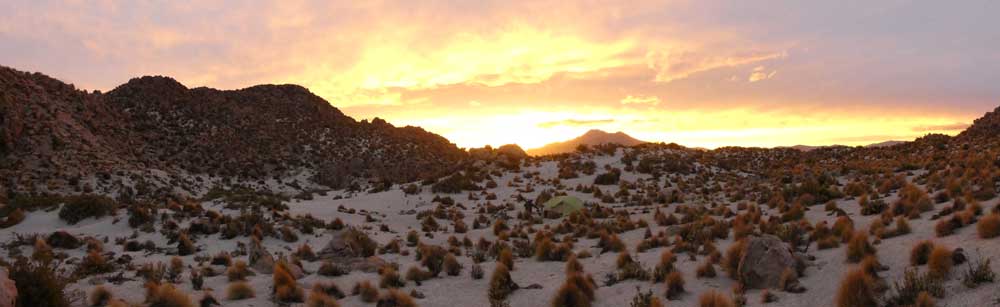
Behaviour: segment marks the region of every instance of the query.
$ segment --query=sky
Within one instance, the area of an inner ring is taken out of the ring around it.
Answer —
[[[1000,1],[985,1],[451,1],[10,1],[0,2],[0,65],[41,72],[86,89],[107,91],[139,75],[168,75],[190,87],[237,89],[266,83],[303,85],[354,119],[382,118],[397,126],[414,125],[442,135],[463,148],[516,143],[527,149],[575,137],[591,129],[622,131],[642,140],[711,148],[723,146],[861,145],[890,140],[910,140],[928,133],[957,134],[976,118],[1000,105]]]

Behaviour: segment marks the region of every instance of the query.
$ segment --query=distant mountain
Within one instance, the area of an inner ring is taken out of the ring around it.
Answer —
[[[633,146],[645,143],[647,142],[636,139],[622,132],[610,133],[598,129],[594,129],[587,132],[581,136],[567,141],[548,144],[542,147],[528,150],[527,153],[534,156],[572,152],[580,145],[587,145],[589,146],[612,143],[627,146]]]
[[[890,141],[886,141],[867,145],[865,147],[871,148],[888,147],[889,147],[902,144],[907,143],[906,141],[902,141],[888,140]]]
[[[345,186],[356,180],[377,179],[396,182],[412,181],[443,172],[468,155],[445,138],[416,127],[397,128],[380,119],[357,122],[305,88],[295,85],[260,85],[238,90],[218,90],[204,87],[190,89],[171,78],[159,76],[135,78],[107,93],[79,91],[73,86],[38,73],[27,73],[0,66],[0,179],[0,191],[35,191],[39,192],[84,191],[104,187],[106,193],[124,190],[140,192],[158,188],[187,191],[205,187],[205,178],[217,178],[227,182],[255,182],[296,178],[331,187]]]

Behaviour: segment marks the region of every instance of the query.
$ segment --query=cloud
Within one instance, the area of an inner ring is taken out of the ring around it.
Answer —
[[[550,128],[558,126],[588,126],[613,123],[616,120],[612,119],[583,120],[569,119],[564,120],[545,122],[537,124],[538,127],[543,128]]]
[[[474,100],[470,100],[468,103],[468,105],[473,107],[477,107],[483,105],[478,101]]]
[[[626,97],[619,101],[623,105],[635,104],[638,105],[650,105],[654,106],[658,105],[661,101],[657,96],[647,96],[639,95],[635,96],[629,95]]]
[[[731,55],[717,55],[706,52],[682,51],[678,52],[672,51],[649,51],[646,57],[648,67],[656,71],[655,82],[669,82],[687,78],[694,74],[720,68],[733,67],[769,60],[787,57],[787,51],[773,52],[758,51]]]
[[[916,132],[922,132],[945,131],[956,131],[963,130],[969,127],[971,125],[967,123],[953,123],[955,124],[933,125],[929,125],[913,127],[912,130]]]
[[[776,74],[776,70],[771,70],[770,72],[766,71],[765,66],[758,66],[752,71],[748,78],[748,82],[755,82],[764,80],[772,78]]]

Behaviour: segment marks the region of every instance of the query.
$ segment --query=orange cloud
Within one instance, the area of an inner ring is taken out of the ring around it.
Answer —
[[[626,105],[632,104],[637,105],[649,105],[656,106],[661,102],[659,98],[655,96],[647,96],[639,95],[635,96],[631,95],[626,96],[628,97],[623,98],[620,102],[621,104]]]
[[[646,55],[648,67],[656,71],[655,82],[669,82],[690,77],[694,74],[720,68],[740,66],[763,61],[786,57],[788,52],[764,52],[760,51],[731,55],[716,55],[706,52],[680,51],[651,51]]]

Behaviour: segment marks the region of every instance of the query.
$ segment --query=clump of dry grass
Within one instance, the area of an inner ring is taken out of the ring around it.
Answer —
[[[1000,235],[1000,214],[995,213],[991,213],[983,217],[978,221],[977,226],[977,231],[980,238],[987,239],[996,237]]]
[[[727,275],[734,280],[738,280],[739,270],[739,264],[746,251],[747,245],[747,240],[739,240],[741,241],[734,242],[726,251],[723,262],[723,268]]]
[[[519,288],[517,284],[513,282],[507,267],[501,263],[498,263],[491,277],[489,286],[488,295],[491,301],[503,301],[511,293]]]
[[[846,257],[848,262],[853,263],[860,262],[865,256],[877,254],[874,246],[869,242],[867,234],[859,231],[854,234],[852,238],[848,243],[846,250]]]
[[[551,302],[551,306],[556,307],[587,307],[591,306],[591,302],[582,290],[578,288],[576,284],[571,282],[565,282],[557,291],[555,296]]]
[[[372,285],[369,281],[365,280],[357,283],[352,291],[352,295],[359,295],[362,301],[368,303],[372,303],[377,301],[379,297],[379,292],[377,288]]]
[[[666,280],[666,285],[667,289],[666,293],[666,297],[671,300],[675,299],[685,292],[684,285],[685,282],[681,273],[681,272],[675,270],[667,275]]]
[[[856,269],[849,272],[842,280],[835,299],[836,306],[841,307],[877,306],[878,304],[876,289],[876,280],[861,269]]]
[[[910,258],[910,264],[913,266],[917,266],[926,264],[928,260],[929,256],[935,245],[932,241],[926,240],[919,242],[911,249]]]
[[[226,295],[227,299],[232,300],[241,300],[255,297],[255,292],[252,287],[250,287],[248,283],[242,281],[238,281],[229,284],[226,291]]]
[[[510,249],[508,248],[503,248],[498,255],[497,261],[501,263],[508,267],[508,269],[513,270],[514,270],[514,264],[513,255]]]
[[[445,271],[447,275],[452,276],[457,276],[461,274],[463,267],[452,253],[449,253],[445,256],[443,265]]]
[[[282,302],[302,302],[304,297],[303,290],[298,285],[288,268],[286,263],[280,261],[274,266],[274,271],[272,276],[274,293],[276,299]]]
[[[710,290],[700,295],[698,303],[699,307],[735,307],[734,303],[725,295],[721,293],[714,290]]]
[[[318,291],[315,287],[310,293],[306,302],[306,307],[339,307],[339,303],[333,298],[328,295],[322,291]]]
[[[917,307],[934,307],[936,304],[934,300],[930,294],[926,292],[920,292],[917,297],[915,304],[912,306]]]
[[[149,306],[164,307],[192,307],[194,306],[187,294],[175,288],[173,285],[169,284],[156,285],[151,283],[147,289],[147,301]]]
[[[417,305],[411,296],[401,291],[395,289],[391,289],[385,293],[382,297],[378,299],[377,306],[409,307],[417,307]]]
[[[246,277],[254,275],[249,270],[247,263],[241,260],[237,260],[230,265],[226,272],[227,277],[230,282],[246,280]]]
[[[379,287],[384,289],[389,288],[399,288],[405,286],[405,283],[402,279],[398,272],[392,267],[386,266],[381,269],[380,280]]]
[[[717,276],[714,266],[711,261],[706,261],[696,269],[696,277],[701,278],[705,277],[706,278],[713,278]]]
[[[952,259],[952,251],[948,248],[943,246],[937,245],[932,250],[927,260],[928,272],[932,277],[939,278],[945,278],[950,272],[953,264]]]
[[[89,296],[88,301],[89,305],[94,307],[105,306],[110,302],[113,297],[112,293],[106,288],[102,285],[99,285],[92,290]]]

